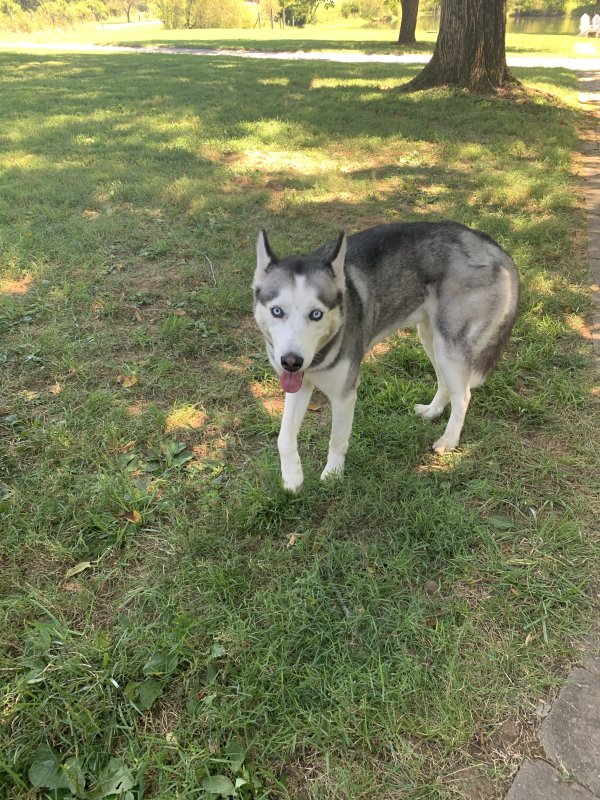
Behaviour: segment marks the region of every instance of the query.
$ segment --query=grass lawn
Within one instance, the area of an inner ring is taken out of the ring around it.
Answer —
[[[399,47],[397,43],[398,31],[393,28],[371,28],[350,20],[333,24],[310,25],[302,29],[237,29],[163,30],[160,26],[152,25],[93,25],[52,32],[45,31],[28,34],[0,32],[0,41],[4,43],[27,41],[34,43],[84,43],[184,47],[217,47],[246,50],[289,51],[336,51],[381,54],[432,53],[437,35],[435,31],[417,30],[417,45]],[[510,33],[505,40],[508,56],[525,56],[575,58],[586,60],[600,58],[600,40],[593,38],[584,39],[571,34],[532,34]]]
[[[534,747],[535,706],[555,688],[590,617],[598,569],[598,397],[585,322],[589,304],[576,160],[578,113],[574,101],[575,76],[565,71],[519,70],[519,76],[547,92],[512,102],[441,91],[405,96],[394,91],[419,68],[124,55],[4,54],[0,54],[0,176],[0,445],[1,611],[0,796],[23,799],[68,797],[178,800],[231,795],[296,800],[433,800],[499,797],[521,754]],[[410,411],[432,395],[432,370],[412,333],[394,337],[365,365],[345,478],[322,485],[317,478],[326,456],[329,411],[317,397],[300,438],[307,482],[299,496],[288,496],[280,487],[276,442],[282,397],[249,314],[256,233],[264,225],[277,252],[316,247],[344,227],[351,232],[377,222],[445,218],[477,226],[493,236],[513,255],[523,278],[522,312],[501,367],[475,395],[458,452],[437,458],[428,449],[445,423],[427,424]]]
[[[218,47],[248,50],[295,51],[335,51],[392,54],[433,52],[437,34],[431,31],[418,31],[416,45],[399,47],[397,43],[398,31],[392,29],[359,27],[351,25],[327,25],[309,26],[303,29],[267,30],[165,30],[154,28],[137,28],[130,32],[126,29],[95,31],[92,40],[96,42],[189,47]],[[506,38],[506,49],[509,56],[563,57],[567,58],[600,59],[600,41],[594,38],[586,39],[572,35],[546,34],[508,34]],[[65,34],[61,37],[72,41],[74,36]],[[48,40],[48,34],[39,38]]]

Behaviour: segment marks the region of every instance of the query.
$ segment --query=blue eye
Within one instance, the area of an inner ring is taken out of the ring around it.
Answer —
[[[311,311],[309,315],[309,319],[313,321],[318,321],[323,318],[323,313],[320,309],[316,309],[312,311]]]
[[[271,308],[271,312],[273,316],[277,318],[281,318],[283,315],[283,311],[279,306],[275,306]]]

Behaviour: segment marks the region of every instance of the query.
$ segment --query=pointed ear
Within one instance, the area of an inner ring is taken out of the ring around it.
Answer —
[[[256,246],[257,258],[257,265],[255,275],[255,280],[264,274],[271,263],[276,262],[277,260],[270,247],[265,230],[261,229],[259,232]]]
[[[345,285],[345,279],[344,266],[347,247],[347,237],[344,231],[341,231],[331,256],[330,261],[334,273],[336,284],[339,289],[343,289]]]

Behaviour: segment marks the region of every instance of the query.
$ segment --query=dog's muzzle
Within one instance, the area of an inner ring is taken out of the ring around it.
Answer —
[[[301,387],[303,379],[303,373],[300,371],[304,363],[304,359],[295,353],[287,353],[281,357],[280,362],[283,369],[280,375],[280,384],[283,390],[287,393],[296,393]]]

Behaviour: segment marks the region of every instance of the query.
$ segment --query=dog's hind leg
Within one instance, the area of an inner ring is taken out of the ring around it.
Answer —
[[[471,374],[471,368],[466,358],[459,348],[448,345],[440,335],[434,335],[434,345],[438,367],[448,389],[451,407],[451,413],[444,434],[433,445],[433,450],[439,454],[452,450],[457,447],[471,396],[470,386]]]
[[[280,456],[281,470],[284,487],[287,491],[296,492],[301,488],[303,481],[303,473],[297,445],[297,440],[300,427],[308,407],[314,387],[305,377],[299,392],[286,394],[283,414],[280,432],[278,438],[278,448]]]
[[[330,399],[332,407],[332,426],[327,463],[321,475],[322,480],[333,474],[340,474],[343,470],[350,435],[352,428],[354,412],[357,394],[355,388],[346,395],[331,395]]]
[[[441,416],[450,399],[450,394],[443,373],[439,368],[434,345],[432,328],[427,320],[417,325],[418,333],[423,346],[435,370],[437,381],[437,390],[433,399],[430,404],[416,404],[413,409],[418,415],[426,419],[434,420]]]

